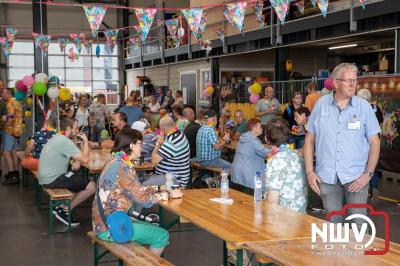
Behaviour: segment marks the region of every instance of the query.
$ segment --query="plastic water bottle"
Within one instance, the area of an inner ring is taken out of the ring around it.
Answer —
[[[261,201],[262,199],[262,178],[260,172],[256,172],[256,175],[254,177],[254,201]]]
[[[165,177],[166,177],[166,181],[165,186],[167,191],[171,191],[172,190],[172,186],[174,183],[173,178],[174,180],[174,178],[171,172],[169,170],[168,172]]]
[[[228,173],[226,169],[224,167],[223,170],[221,174],[221,193],[223,196],[227,196],[229,193],[229,184]]]

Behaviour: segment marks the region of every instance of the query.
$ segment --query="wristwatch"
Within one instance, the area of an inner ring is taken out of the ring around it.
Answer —
[[[366,173],[371,179],[373,177],[374,173],[375,172],[370,172],[366,171],[363,173]]]

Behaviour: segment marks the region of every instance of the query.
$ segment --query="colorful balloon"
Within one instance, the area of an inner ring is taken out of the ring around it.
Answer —
[[[329,78],[325,80],[324,83],[324,87],[329,90],[333,90],[334,89],[333,78]]]
[[[214,93],[214,88],[212,87],[208,87],[207,90],[210,95]]]
[[[26,100],[27,105],[32,105],[33,101],[31,97],[27,98],[27,102]]]
[[[72,96],[71,91],[67,88],[61,88],[59,91],[59,99],[63,101],[65,101],[69,100]]]
[[[14,98],[18,101],[23,101],[26,97],[26,93],[22,91],[16,91],[14,94]]]
[[[262,87],[259,83],[255,83],[250,86],[251,90],[252,95],[253,94],[257,94],[261,93],[262,89]]]
[[[214,84],[210,81],[209,80],[206,84],[206,88],[214,86],[212,85]]]
[[[22,80],[23,84],[27,87],[31,87],[34,84],[35,80],[31,75],[29,75],[25,76]]]
[[[28,110],[26,111],[25,112],[25,117],[30,117],[32,114],[32,112]]]
[[[44,95],[46,92],[46,85],[44,83],[40,82],[35,82],[32,87],[34,93],[39,96]]]
[[[15,84],[15,87],[17,91],[25,92],[27,91],[27,87],[25,85],[22,80],[18,80]]]
[[[259,94],[251,94],[250,97],[250,101],[252,104],[256,104],[258,101],[260,97]]]
[[[59,95],[59,89],[55,87],[51,87],[53,88],[49,88],[47,92],[48,97],[51,99],[56,99]]]
[[[35,80],[37,82],[41,82],[39,83],[47,84],[48,82],[48,76],[44,73],[38,73],[37,75],[36,73]]]
[[[55,84],[53,85],[58,85],[60,82],[59,78],[56,76],[51,76],[48,81],[48,83]]]
[[[203,96],[208,97],[212,96],[211,95],[210,93],[209,95],[208,89],[205,89],[203,92]]]

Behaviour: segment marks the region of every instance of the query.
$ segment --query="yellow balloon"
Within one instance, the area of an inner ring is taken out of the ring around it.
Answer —
[[[69,100],[72,96],[71,91],[67,88],[61,88],[59,91],[59,98],[64,101],[65,101]]]
[[[257,94],[261,93],[262,89],[262,87],[259,83],[255,83],[251,85],[251,91],[253,94]]]
[[[28,97],[26,102],[27,104],[28,105],[32,105],[33,101],[31,97]]]
[[[32,113],[31,111],[25,111],[25,117],[31,117]]]
[[[207,90],[209,94],[213,94],[214,90],[214,88],[212,87],[208,87]]]

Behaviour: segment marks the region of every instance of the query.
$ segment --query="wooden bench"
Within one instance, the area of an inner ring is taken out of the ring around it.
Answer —
[[[55,234],[54,227],[54,219],[55,215],[53,212],[55,208],[61,204],[67,205],[68,209],[68,232],[72,231],[71,230],[71,203],[74,193],[67,189],[55,189],[43,188],[39,183],[38,171],[31,170],[31,172],[36,179],[35,186],[35,203],[38,209],[40,209],[41,201],[41,192],[43,191],[47,193],[49,197],[49,211],[50,227],[49,229],[51,234]]]
[[[92,230],[86,234],[92,241],[94,249],[94,264],[95,266],[99,265],[101,258],[109,252],[118,258],[119,265],[140,266],[170,266],[174,265],[166,260],[154,254],[144,247],[138,244],[133,242],[121,244],[117,243],[104,241],[98,238]],[[99,254],[99,246],[106,250],[104,252]]]
[[[223,170],[223,168],[219,167],[204,167],[200,165],[201,164],[197,162],[194,162],[190,163],[190,172],[189,187],[192,187],[193,173],[193,171],[191,170],[195,169],[201,171],[208,171],[217,174],[221,174]],[[230,171],[228,171],[228,174],[230,174]]]

